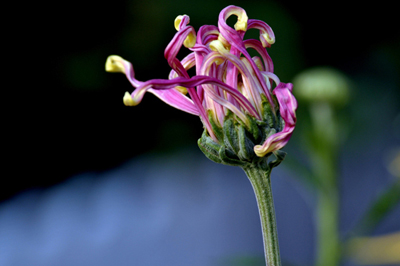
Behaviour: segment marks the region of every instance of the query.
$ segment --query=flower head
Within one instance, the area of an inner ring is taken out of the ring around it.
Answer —
[[[106,63],[106,70],[110,72],[123,72],[136,89],[131,93],[126,93],[123,100],[126,106],[133,106],[139,104],[146,92],[151,92],[163,101],[172,106],[185,112],[199,116],[205,128],[204,134],[199,141],[199,146],[207,156],[215,161],[226,163],[228,159],[237,160],[251,160],[254,156],[263,157],[282,148],[289,140],[296,124],[296,114],[297,103],[292,93],[292,84],[281,83],[279,79],[273,72],[273,62],[265,49],[275,43],[275,37],[273,31],[265,22],[248,18],[246,13],[242,8],[234,6],[228,6],[221,11],[218,20],[218,26],[204,25],[196,33],[193,27],[189,26],[189,16],[183,15],[176,18],[174,24],[177,32],[166,48],[164,55],[172,69],[167,79],[155,79],[143,82],[135,79],[132,64],[118,56],[109,56]],[[250,29],[257,29],[260,33],[260,40],[251,39],[244,40],[245,32]],[[177,55],[183,45],[191,51],[183,60],[177,60]],[[237,16],[237,21],[233,28],[227,25],[226,20],[232,15]],[[190,77],[187,71],[195,66],[197,75]],[[247,49],[255,49],[259,56],[251,57]]]

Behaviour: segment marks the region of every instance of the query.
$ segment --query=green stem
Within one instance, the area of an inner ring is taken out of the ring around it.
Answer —
[[[280,266],[281,264],[276,221],[270,178],[271,171],[270,169],[266,170],[260,165],[252,164],[243,168],[249,179],[253,187],[256,197],[260,216],[264,246],[265,257],[267,266]]]
[[[338,223],[339,217],[339,200],[337,180],[337,165],[338,147],[340,143],[338,137],[340,133],[338,129],[339,125],[334,115],[334,111],[328,103],[318,102],[310,106],[310,112],[312,120],[312,136],[310,149],[311,153],[312,169],[314,175],[318,183],[316,218],[317,230],[317,253],[316,266],[338,266],[341,258],[341,245],[339,237]]]
[[[327,152],[320,151],[315,153],[314,158],[314,173],[319,181],[319,187],[317,195],[316,223],[317,225],[317,257],[316,266],[335,266],[339,265],[341,255],[338,223],[339,221],[339,199],[336,174],[336,163],[333,155]]]
[[[340,259],[340,245],[338,225],[339,219],[339,198],[337,185],[336,166],[336,160],[334,154],[330,153],[330,149],[322,149],[314,151],[312,158],[314,174],[318,181],[316,217],[317,235],[317,255],[316,266],[335,266],[339,265]]]

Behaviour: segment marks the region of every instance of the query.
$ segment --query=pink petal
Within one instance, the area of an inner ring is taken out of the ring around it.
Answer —
[[[288,84],[280,83],[274,90],[273,92],[276,96],[279,104],[280,112],[281,116],[285,123],[284,129],[280,132],[274,134],[267,138],[267,140],[261,145],[257,145],[253,148],[257,156],[262,157],[269,153],[282,148],[286,145],[290,138],[294,130],[296,122],[296,116],[295,112],[297,108],[297,102],[292,93],[291,94],[293,85],[289,83]]]
[[[263,47],[270,47],[275,41],[275,36],[270,26],[266,23],[264,21],[252,19],[249,19],[248,24],[248,29],[252,29],[252,28],[260,30],[260,39],[262,43]]]
[[[149,89],[148,91],[155,95],[160,99],[169,105],[175,108],[186,112],[195,115],[199,116],[199,112],[197,108],[194,104],[193,101],[178,91],[174,89],[165,90],[161,90]]]

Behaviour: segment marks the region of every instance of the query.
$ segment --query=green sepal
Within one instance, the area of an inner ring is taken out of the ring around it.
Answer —
[[[246,130],[242,125],[238,125],[237,130],[238,128],[239,144],[240,149],[238,153],[239,158],[243,160],[250,161],[254,158],[255,155],[254,150],[254,144],[251,140],[246,134]]]
[[[282,120],[279,114],[274,113],[266,97],[262,95],[263,99],[263,122],[247,114],[247,119],[246,123],[240,119],[232,112],[228,111],[224,119],[222,127],[216,119],[212,110],[207,110],[209,121],[216,139],[211,138],[207,130],[204,130],[202,136],[198,141],[199,147],[206,157],[215,162],[227,165],[238,166],[243,167],[250,164],[263,164],[262,168],[268,170],[279,165],[285,157],[286,153],[282,151],[278,151],[274,152],[276,160],[268,162],[268,157],[272,154],[270,153],[263,157],[257,157],[254,151],[255,144],[263,143],[265,139],[279,131],[282,126]]]
[[[249,163],[239,160],[241,159],[235,159],[229,156],[235,156],[236,158],[236,155],[232,153],[232,152],[228,150],[223,146],[221,146],[219,151],[219,155],[221,159],[223,164],[234,166],[238,166],[243,167],[247,165]]]
[[[251,133],[255,142],[259,141],[259,140],[261,136],[262,135],[258,125],[257,120],[253,117],[249,116],[251,115],[246,114],[246,115],[248,118],[250,123],[248,131]]]
[[[234,116],[232,112],[229,112],[225,117],[223,127],[224,139],[224,143],[227,148],[231,150],[236,154],[238,153],[240,149],[239,144],[239,138],[238,133],[236,129],[235,123]]]
[[[220,125],[217,124],[214,119],[215,117],[215,116],[212,110],[208,109],[210,110],[207,110],[208,118],[212,128],[213,132],[218,140],[221,141],[224,139],[223,132],[223,131]]]
[[[268,100],[264,94],[261,94],[262,102],[262,120],[266,122],[267,122],[268,127],[272,128],[275,127],[275,113],[274,113]]]
[[[213,161],[217,163],[223,163],[219,156],[219,152],[220,146],[218,143],[214,142],[212,138],[208,136],[207,132],[205,129],[202,135],[202,136],[198,141],[198,145],[200,149],[206,156],[208,158]]]
[[[281,150],[277,150],[273,152],[274,156],[275,154],[276,160],[274,160],[268,163],[269,168],[271,169],[279,165],[285,158],[287,153]]]
[[[266,157],[256,157],[255,160],[252,161],[257,164],[260,169],[263,169],[266,173],[266,174],[271,172],[272,168],[269,166],[268,161],[268,156],[264,156]]]
[[[283,119],[281,117],[280,112],[277,112],[276,116],[277,118],[277,123],[276,128],[278,132],[282,131],[285,125],[285,123]]]

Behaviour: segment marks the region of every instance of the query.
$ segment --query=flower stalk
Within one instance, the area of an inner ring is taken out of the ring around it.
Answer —
[[[258,206],[262,230],[264,249],[265,259],[268,266],[280,266],[281,264],[280,253],[279,248],[277,227],[275,213],[272,191],[270,179],[271,169],[265,169],[259,164],[253,164],[243,168],[251,183],[255,194]]]

